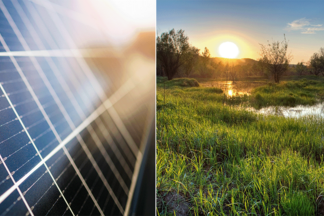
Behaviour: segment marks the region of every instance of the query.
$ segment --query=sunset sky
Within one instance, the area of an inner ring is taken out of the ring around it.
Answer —
[[[291,53],[293,57],[292,64],[302,61],[307,62],[312,54],[324,46],[324,0],[315,1],[307,0],[300,1],[296,0],[287,1],[271,0],[264,1],[250,0],[229,0],[225,1],[197,0],[157,0],[157,23],[156,30],[159,35],[174,28],[176,30],[183,29],[188,37],[190,44],[195,46],[203,50],[205,46],[209,49],[212,57],[219,57],[218,48],[221,43],[227,41],[234,42],[239,48],[240,52],[237,58],[248,58],[257,59],[259,56],[260,44],[266,44],[268,40],[282,41],[285,33],[288,42],[288,49]]]

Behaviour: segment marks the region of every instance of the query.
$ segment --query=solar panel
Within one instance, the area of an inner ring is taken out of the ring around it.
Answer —
[[[133,44],[121,51],[109,46],[92,6],[101,1],[78,1],[20,0],[0,1],[0,215],[129,215],[141,211],[147,214],[154,214],[155,187],[154,182],[155,163],[154,148],[154,69],[154,34],[144,33],[139,35]],[[149,207],[141,205],[139,199],[151,203]]]

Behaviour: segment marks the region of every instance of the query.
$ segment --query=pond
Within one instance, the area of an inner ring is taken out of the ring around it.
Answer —
[[[275,115],[287,117],[291,117],[298,118],[309,115],[312,115],[324,118],[324,103],[319,103],[311,106],[307,105],[308,106],[301,105],[293,107],[276,106],[272,106],[266,107],[259,109],[260,110],[250,107],[246,108],[247,110],[252,111],[259,114],[271,115]],[[200,82],[201,86],[206,87],[216,87],[222,89],[226,95],[230,97],[235,96],[251,95],[253,89],[260,86],[265,85],[269,81],[263,80],[261,81],[235,81],[235,84],[231,81],[212,81]]]
[[[222,89],[227,96],[237,96],[250,95],[252,90],[257,87],[264,85],[265,85],[265,82],[261,81],[254,81],[250,82],[242,81],[235,81],[233,84],[233,81],[208,81],[206,82],[200,82],[200,85],[204,87],[216,87]]]

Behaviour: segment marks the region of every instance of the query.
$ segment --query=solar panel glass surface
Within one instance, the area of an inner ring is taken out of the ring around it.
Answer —
[[[99,49],[88,44],[90,37],[104,44],[102,33],[96,24],[82,17],[82,10],[78,11],[79,1],[13,1],[0,1],[0,160],[0,214],[5,215],[21,214],[30,215],[118,215],[128,212],[144,150],[147,127],[154,119],[154,85],[143,85],[143,83],[154,83],[154,62],[155,61],[128,49],[126,57],[111,55],[107,49]],[[142,62],[143,67],[139,73],[125,67],[124,57],[129,62]]]

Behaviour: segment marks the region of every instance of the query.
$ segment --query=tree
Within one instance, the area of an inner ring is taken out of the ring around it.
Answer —
[[[197,62],[199,55],[199,49],[193,46],[190,46],[187,53],[184,56],[184,65],[183,63],[184,73],[186,74],[187,78],[191,72],[192,74],[193,69]]]
[[[204,48],[204,52],[202,52],[203,62],[204,60],[205,64],[209,61],[210,55],[209,49],[206,47]]]
[[[240,65],[237,66],[239,71],[239,73],[241,76],[245,75],[243,76],[247,76],[247,77],[252,75],[252,65],[251,63],[246,61],[247,60],[242,60],[244,61],[240,61]]]
[[[302,75],[304,71],[305,73],[307,70],[307,66],[302,63],[304,62],[298,62],[295,68],[295,70],[298,75]]]
[[[251,68],[253,74],[259,76],[265,76],[267,79],[269,74],[267,73],[266,68],[262,60],[263,59],[259,59],[255,62],[254,62]]]
[[[323,73],[324,76],[324,48],[321,48],[319,52],[320,53],[315,53],[311,56],[310,60],[309,64],[310,63],[311,68],[310,72],[311,74],[315,74],[317,76],[321,73]]]
[[[168,32],[163,33],[157,37],[157,58],[160,62],[169,80],[171,80],[177,72],[180,66],[184,64],[185,60],[185,56],[189,48],[188,37],[184,35],[184,30],[179,30],[177,32],[173,29]]]
[[[251,71],[253,75],[260,75],[260,69],[258,63],[259,62],[256,62],[252,64]]]
[[[230,67],[228,62],[226,62],[223,66],[222,68],[223,76],[226,80],[227,81],[228,80],[229,72]]]
[[[235,64],[235,60],[229,59],[228,58],[228,63],[227,68],[229,77],[232,81],[233,85],[235,82],[235,81],[239,74],[239,65]]]
[[[210,53],[207,47],[205,47],[203,52],[202,53],[200,57],[200,60],[198,68],[201,76],[204,77],[212,76],[211,75],[211,71],[214,69],[209,65],[210,61]]]
[[[211,59],[210,63],[209,64],[209,68],[212,72],[211,71],[212,75],[211,77],[216,78],[217,76],[221,76],[220,75],[219,73],[221,72],[222,65],[223,66],[221,61],[218,61],[218,63],[215,59]]]
[[[288,69],[289,63],[292,58],[292,56],[291,55],[287,53],[288,45],[288,41],[287,43],[285,36],[283,42],[275,41],[266,45],[260,44],[261,48],[261,53],[260,51],[261,58],[259,61],[266,67],[266,71],[268,71],[274,79],[275,83],[279,83],[280,79],[284,73],[288,71]]]

